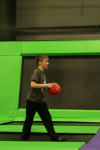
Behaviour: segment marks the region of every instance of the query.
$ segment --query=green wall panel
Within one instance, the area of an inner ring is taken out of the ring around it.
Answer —
[[[18,115],[18,110],[0,110],[0,118],[6,117],[7,118],[16,118]]]
[[[22,57],[19,55],[26,56],[35,56],[38,54],[45,54],[49,56],[53,56],[76,55],[100,55],[100,40],[82,40],[80,41],[33,41],[7,42],[0,42],[0,110],[14,110],[18,109],[19,97],[20,85],[21,73]]]
[[[0,42],[0,56],[20,56],[22,51],[22,42]]]
[[[100,40],[82,40],[78,41],[74,40],[76,41],[27,41],[25,42],[24,40],[23,45],[22,52],[22,56],[36,56],[38,54],[45,54],[49,56],[54,56],[54,55],[58,56],[71,55],[100,55]]]
[[[13,118],[9,118],[4,117],[0,118],[0,124],[2,124],[14,121],[14,119]]]
[[[18,109],[19,96],[20,86],[21,70],[22,61],[22,57],[20,56],[0,56],[0,109],[11,110]]]

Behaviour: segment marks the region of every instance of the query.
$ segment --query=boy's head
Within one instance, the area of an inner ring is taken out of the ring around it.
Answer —
[[[49,57],[45,55],[41,54],[40,54],[36,56],[35,61],[38,66],[39,67],[43,67],[41,68],[47,69],[44,67],[47,67],[49,63],[49,61],[48,63]]]

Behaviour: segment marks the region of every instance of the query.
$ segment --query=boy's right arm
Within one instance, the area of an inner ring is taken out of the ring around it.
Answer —
[[[46,84],[38,84],[34,81],[31,81],[31,88],[45,88],[46,86]],[[49,89],[50,87],[52,90],[52,87],[55,87],[55,83],[51,83],[47,84]]]

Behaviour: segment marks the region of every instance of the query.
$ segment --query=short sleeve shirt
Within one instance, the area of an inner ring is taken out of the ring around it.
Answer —
[[[31,86],[30,84],[29,90],[27,95],[27,99],[31,100],[32,101],[42,103],[47,101],[45,97],[45,89],[43,88],[31,88]],[[46,84],[46,78],[44,72],[43,72],[38,68],[36,68],[33,72],[31,77],[31,81],[35,81],[37,84]]]

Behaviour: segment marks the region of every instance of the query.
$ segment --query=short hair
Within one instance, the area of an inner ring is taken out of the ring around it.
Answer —
[[[36,64],[39,66],[39,61],[40,61],[44,62],[42,61],[47,58],[48,60],[49,58],[49,57],[43,54],[40,54],[36,56],[35,59]]]

